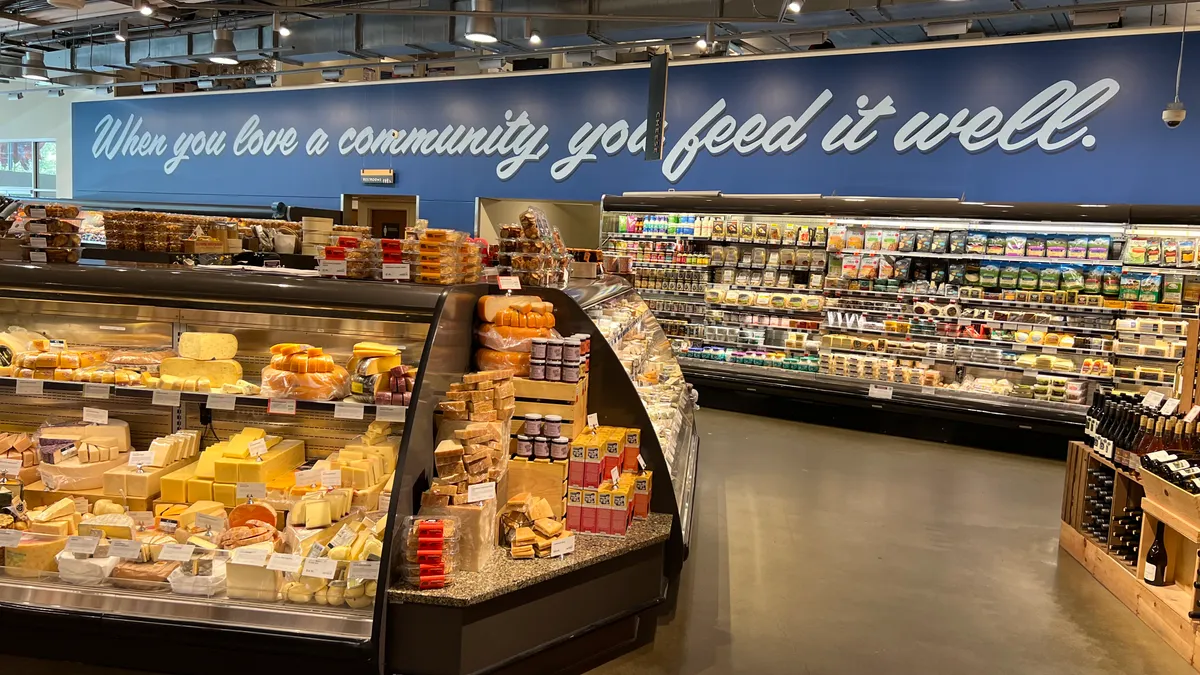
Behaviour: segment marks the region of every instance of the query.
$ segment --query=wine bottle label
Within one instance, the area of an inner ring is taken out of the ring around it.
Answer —
[[[1147,561],[1145,564],[1144,572],[1143,576],[1145,581],[1149,582],[1153,582],[1156,576],[1157,570],[1155,565]]]
[[[1200,467],[1189,467],[1177,472],[1181,477],[1186,478],[1200,474]]]
[[[1189,462],[1186,460],[1178,460],[1166,464],[1167,469],[1174,472],[1179,471],[1189,466]]]

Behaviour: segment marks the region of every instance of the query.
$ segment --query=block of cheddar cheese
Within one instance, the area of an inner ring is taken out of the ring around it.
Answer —
[[[221,333],[185,332],[180,335],[178,351],[181,357],[201,361],[230,360],[234,359],[238,350],[238,342],[235,335]]]
[[[219,389],[225,385],[237,383],[242,377],[243,371],[241,366],[236,360],[226,359],[202,361],[183,357],[171,357],[163,359],[159,368],[160,378],[174,377],[183,379],[204,377],[208,379],[211,388]]]

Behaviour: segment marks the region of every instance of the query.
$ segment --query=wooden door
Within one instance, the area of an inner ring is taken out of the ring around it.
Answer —
[[[407,209],[378,209],[372,208],[370,212],[372,233],[375,238],[402,238],[406,229],[407,219]]]

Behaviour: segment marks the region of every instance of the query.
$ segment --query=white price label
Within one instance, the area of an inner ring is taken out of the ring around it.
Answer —
[[[991,321],[986,324],[988,328],[993,330],[1001,328],[1001,324],[998,322]]]
[[[1138,340],[1139,345],[1148,346],[1153,346],[1157,344],[1157,336],[1152,334],[1140,334]]]
[[[196,547],[190,544],[177,544],[164,544],[159,555],[159,560],[185,562],[190,560]]]
[[[84,398],[107,400],[110,396],[111,390],[111,385],[104,384],[84,383],[82,393]]]
[[[296,401],[291,399],[269,399],[268,404],[268,412],[272,414],[296,415]]]
[[[590,413],[587,417],[587,426],[592,428],[596,428],[599,426],[598,415],[597,413]]]
[[[397,280],[406,281],[410,280],[410,265],[405,263],[386,263],[382,265],[382,278],[385,280]]]
[[[0,548],[6,548],[17,547],[20,543],[22,536],[22,532],[18,530],[5,529],[0,531]]]
[[[32,248],[38,248],[42,249],[47,248],[48,244],[46,238],[42,237],[31,237],[29,241],[29,246]]]
[[[109,552],[110,556],[126,559],[136,559],[140,556],[142,547],[141,543],[135,540],[121,539],[110,539]]]
[[[268,448],[265,439],[257,439],[248,443],[248,451],[251,458],[258,457],[264,455],[268,452]]]
[[[1042,353],[1047,354],[1057,354],[1057,348],[1050,346],[1043,346],[1042,349]]]
[[[98,424],[108,424],[109,420],[109,412],[105,409],[87,407],[82,408],[82,418],[84,422]]]
[[[380,569],[380,561],[356,561],[350,563],[347,575],[347,579],[355,579],[374,580],[378,578]]]
[[[1185,416],[1184,419],[1185,422],[1195,422],[1198,416],[1200,418],[1200,404],[1193,406]]]
[[[22,468],[23,462],[21,459],[0,459],[0,474],[5,474],[9,476],[14,476],[18,475]]]
[[[552,541],[550,556],[555,557],[563,556],[574,552],[575,548],[576,537],[573,535]]]
[[[32,219],[43,219],[47,217],[47,209],[43,206],[41,207],[29,207],[28,212],[28,217]],[[30,226],[39,225],[43,228],[45,227],[45,223],[36,223],[38,224],[31,223]]]
[[[299,555],[290,554],[274,553],[266,565],[268,570],[290,573],[295,573],[300,571],[303,560]]]
[[[932,396],[936,394],[936,387],[928,386],[921,386],[921,392],[923,395]]]
[[[610,471],[610,478],[614,486],[618,485],[620,481],[620,470],[616,467],[612,467]]]
[[[93,555],[97,548],[101,537],[81,536],[69,536],[65,548],[66,552],[88,555]]]
[[[355,531],[349,527],[344,525],[330,541],[328,545],[332,548],[348,545],[354,541],[357,535]]]
[[[921,360],[921,364],[928,367],[929,366],[933,366],[935,363],[933,359],[927,358],[922,358]]]
[[[347,265],[345,260],[321,260],[319,264],[319,274],[326,276],[345,276],[347,272]]]
[[[236,499],[248,498],[259,499],[265,498],[266,494],[265,483],[257,482],[238,482],[236,489]]]
[[[1160,412],[1163,415],[1171,415],[1175,413],[1180,403],[1179,399],[1173,398],[1168,398],[1161,407]]]
[[[342,482],[342,474],[340,469],[334,470],[324,470],[320,472],[320,483],[323,488],[336,488],[341,486]]]
[[[1142,404],[1154,409],[1158,409],[1165,397],[1161,392],[1156,391],[1152,391],[1147,393],[1144,397]]]
[[[499,276],[497,279],[497,284],[500,290],[513,291],[521,290],[521,284],[519,278],[515,276]]]
[[[303,563],[302,576],[320,578],[332,580],[336,576],[337,564],[336,560],[328,558],[306,558]]]
[[[73,500],[77,512],[81,514],[88,514],[90,510],[90,503],[86,497],[74,497]]]
[[[893,388],[889,386],[873,384],[869,386],[868,396],[871,398],[892,399]]]
[[[59,351],[67,349],[67,344],[66,340],[62,339],[49,339],[49,349],[53,351]]]
[[[236,395],[228,394],[209,394],[207,397],[206,406],[208,409],[233,411],[236,407]]]
[[[149,529],[154,527],[154,514],[150,511],[129,511],[128,514],[134,521],[136,525]]]
[[[492,499],[496,497],[496,482],[486,482],[468,486],[467,502],[472,503]]]
[[[47,255],[45,251],[39,251],[35,250],[30,252],[30,262],[37,263],[47,263]]]
[[[1014,351],[1023,352],[1027,351],[1027,346],[1022,343],[1014,343],[1011,347]]]
[[[361,420],[364,418],[365,406],[360,404],[339,402],[334,405],[334,419]]]
[[[226,518],[223,516],[218,516],[207,514],[197,514],[195,524],[198,529],[215,532],[222,532],[225,528]]]
[[[641,469],[644,471],[647,467],[646,461],[643,456],[639,453],[637,456],[637,460]]]
[[[1022,374],[1026,377],[1031,377],[1036,378],[1039,374],[1037,370],[1029,369],[1025,369]]]
[[[145,467],[150,465],[153,460],[153,451],[133,451],[128,453],[128,464],[132,466],[141,466]]]
[[[26,396],[42,396],[44,388],[44,382],[40,380],[18,379],[16,383],[16,394]]]
[[[386,496],[381,495],[378,500],[377,510],[379,511],[388,512],[390,505],[390,494]]]
[[[395,422],[402,423],[406,421],[406,417],[407,407],[403,406],[387,405],[377,405],[375,416],[377,420],[382,421]]]
[[[298,486],[310,486],[319,485],[321,481],[321,475],[322,471],[319,469],[309,469],[307,470],[300,470],[295,472],[295,484]]]
[[[181,402],[181,392],[177,391],[159,390],[155,390],[152,397],[152,404],[158,406],[179,407]]]
[[[969,326],[972,324],[972,320],[968,318],[961,318],[961,317],[957,319],[957,326]]]
[[[231,562],[235,564],[259,567],[263,567],[267,565],[270,552],[264,549],[259,549],[247,547],[240,547],[232,550]]]

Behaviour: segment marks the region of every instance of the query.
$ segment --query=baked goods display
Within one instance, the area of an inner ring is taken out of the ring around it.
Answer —
[[[564,245],[558,229],[549,223],[544,212],[534,207],[530,207],[519,216],[519,223],[499,225],[499,252],[497,260],[497,267],[500,275],[516,275],[524,286],[562,286],[568,279],[570,263],[574,260]]]
[[[217,216],[205,216],[146,211],[103,211],[102,215],[105,244],[110,250],[144,251],[166,253],[209,254],[231,254],[249,250],[273,250],[276,231],[291,235],[300,231],[300,223],[277,220],[239,219]]]

